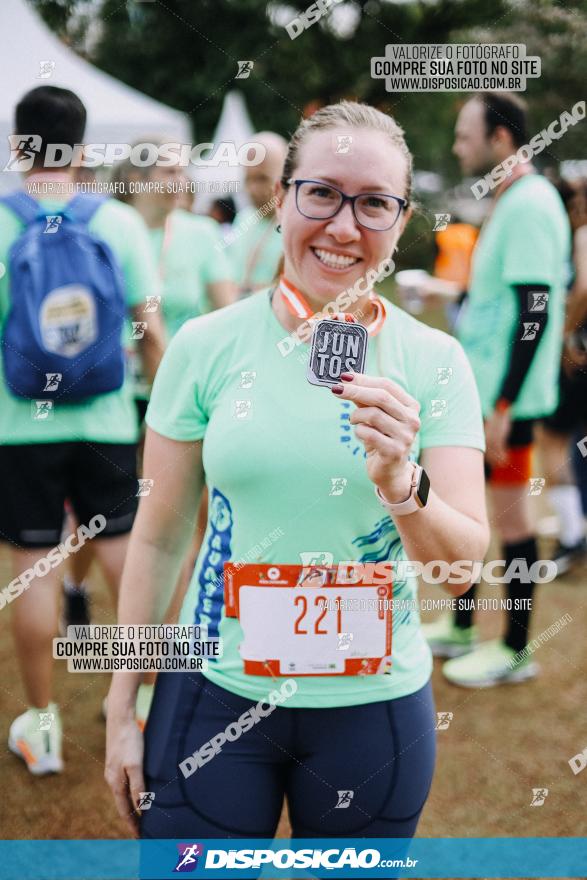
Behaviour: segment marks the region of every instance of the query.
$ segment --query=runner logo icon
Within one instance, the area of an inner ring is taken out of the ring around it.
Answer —
[[[203,846],[200,844],[187,844],[177,844],[179,853],[178,862],[174,869],[174,872],[193,872],[197,866],[199,857],[203,854]]]
[[[348,808],[354,796],[354,791],[350,790],[338,790],[338,801],[335,808]]]

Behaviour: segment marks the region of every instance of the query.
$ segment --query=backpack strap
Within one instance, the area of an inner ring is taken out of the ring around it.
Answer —
[[[82,224],[87,225],[90,221],[100,206],[106,201],[105,197],[87,193],[80,193],[70,200],[65,209],[68,216],[76,222]]]
[[[40,205],[33,197],[23,190],[19,190],[0,199],[0,203],[4,204],[17,215],[22,222],[27,226],[34,222],[40,216],[44,216]]]

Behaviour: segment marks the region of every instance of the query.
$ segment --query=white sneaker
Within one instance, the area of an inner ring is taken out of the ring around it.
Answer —
[[[59,773],[63,771],[62,748],[62,727],[58,706],[54,703],[50,703],[46,710],[31,708],[14,720],[9,730],[8,746],[11,751],[25,762],[29,771],[35,775],[44,775],[50,773]]]

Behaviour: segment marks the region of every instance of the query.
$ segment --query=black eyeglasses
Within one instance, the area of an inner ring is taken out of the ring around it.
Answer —
[[[296,184],[296,207],[301,214],[308,219],[317,220],[329,219],[337,215],[346,201],[350,202],[354,217],[358,224],[368,229],[376,231],[387,231],[395,225],[401,213],[407,206],[407,200],[391,194],[375,193],[362,193],[351,197],[333,186],[317,180],[290,179],[285,182],[289,185]]]

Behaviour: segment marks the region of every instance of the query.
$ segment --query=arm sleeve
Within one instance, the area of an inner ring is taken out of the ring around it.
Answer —
[[[485,447],[483,423],[479,396],[470,364],[460,344],[453,338],[447,337],[448,344],[443,352],[439,354],[433,372],[429,374],[426,386],[418,396],[421,406],[420,449],[447,446],[459,446],[476,448],[484,451]]]
[[[192,322],[188,322],[173,338],[164,355],[156,375],[146,416],[146,423],[155,431],[171,439],[182,441],[191,441],[203,439],[208,421],[208,415],[201,399],[202,369],[197,369],[190,354],[194,349],[190,326]]]
[[[548,311],[549,285],[535,283],[533,284],[514,284],[513,288],[517,310],[517,320],[511,345],[509,362],[498,398],[513,404],[518,395],[535,356],[544,333],[548,319]]]

